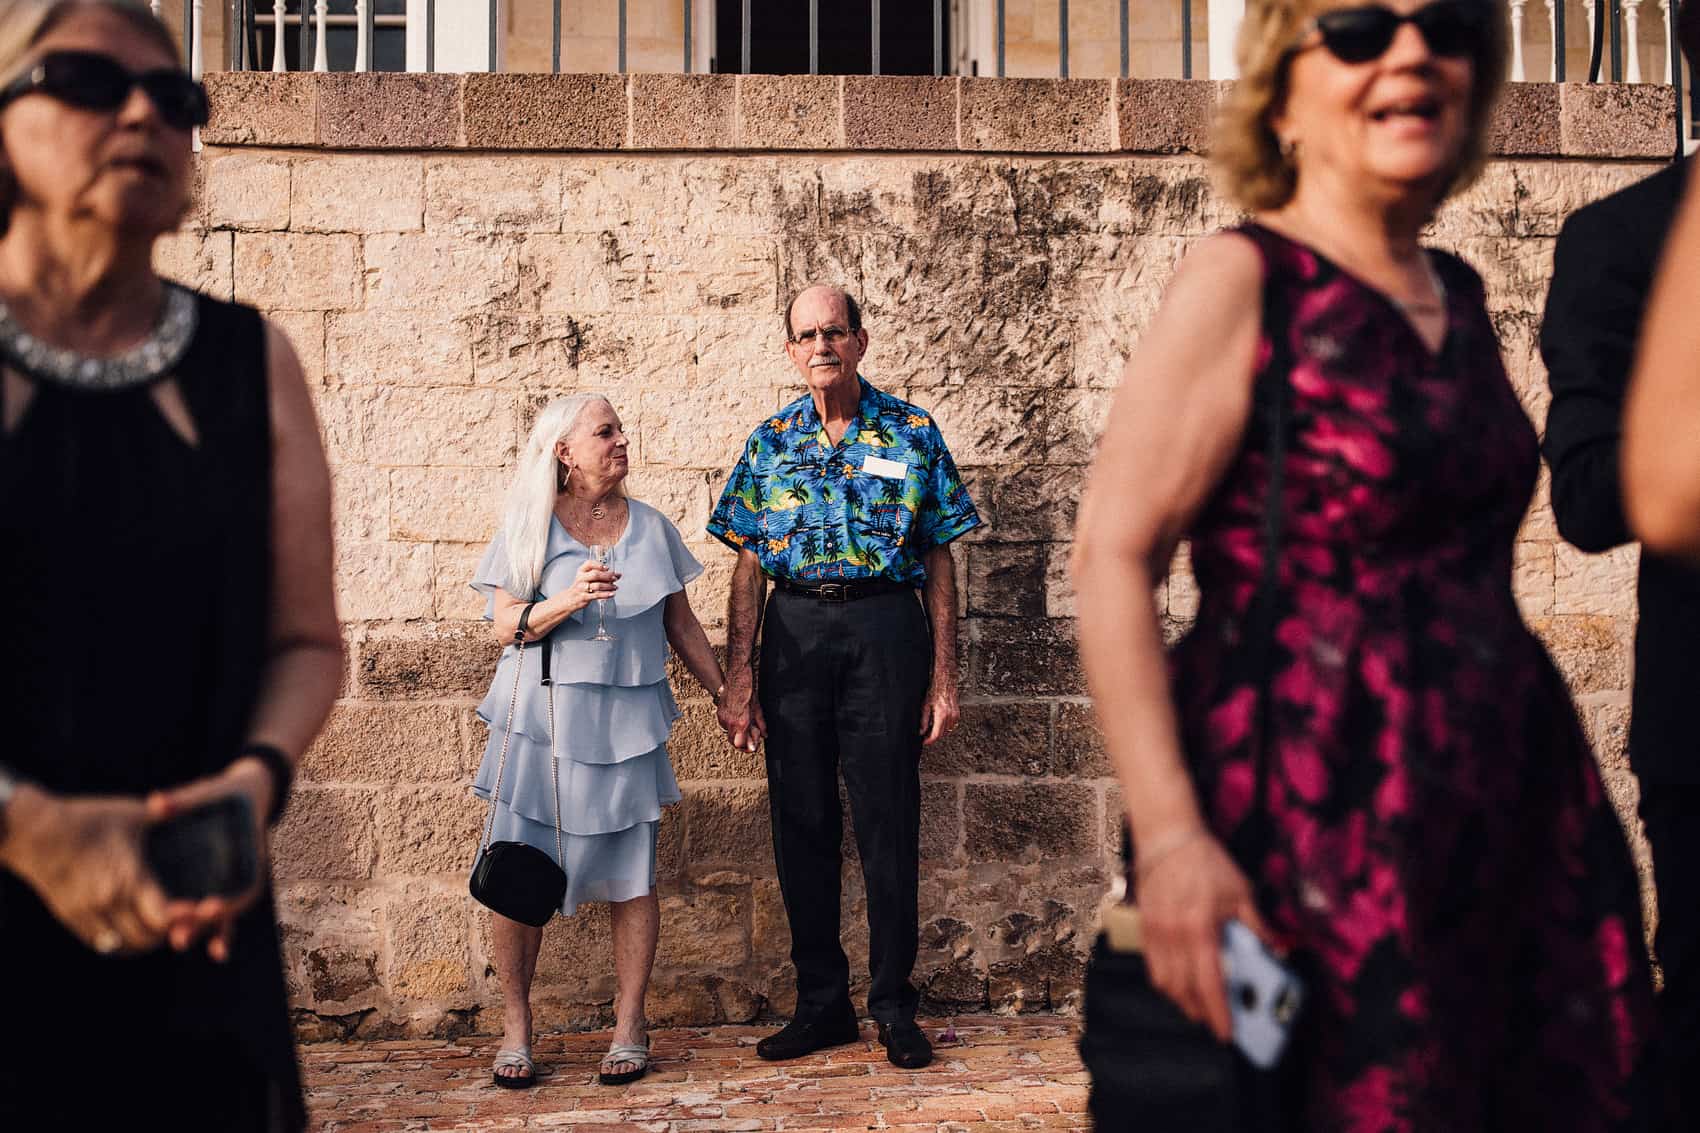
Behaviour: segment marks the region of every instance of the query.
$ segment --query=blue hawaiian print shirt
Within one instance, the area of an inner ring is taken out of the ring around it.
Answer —
[[[786,406],[752,433],[708,523],[707,530],[733,548],[756,551],[766,574],[802,581],[877,578],[919,585],[926,579],[922,556],[978,526],[981,521],[939,431],[927,412],[880,391],[861,378],[859,411],[836,446],[831,443],[809,394]]]

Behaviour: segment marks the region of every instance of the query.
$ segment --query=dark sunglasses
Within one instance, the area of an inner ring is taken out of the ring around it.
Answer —
[[[1432,54],[1445,57],[1466,57],[1480,52],[1486,40],[1489,16],[1481,0],[1438,0],[1409,14],[1400,14],[1379,4],[1333,10],[1316,16],[1310,26],[1320,35],[1321,45],[1344,64],[1361,64],[1377,59],[1387,51],[1402,24],[1410,23],[1419,31]]]
[[[89,111],[114,112],[122,106],[134,88],[140,87],[166,124],[180,131],[207,124],[210,107],[204,87],[178,68],[164,68],[136,74],[129,71],[111,57],[91,52],[64,51],[46,53],[29,70],[0,91],[0,107],[31,93],[45,94],[67,105]]]

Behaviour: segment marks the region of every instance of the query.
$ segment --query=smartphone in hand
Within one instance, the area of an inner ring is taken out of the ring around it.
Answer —
[[[1230,919],[1223,928],[1223,967],[1235,1043],[1253,1065],[1266,1070],[1276,1065],[1297,1021],[1304,997],[1304,984],[1243,922]]]
[[[236,897],[248,891],[257,881],[259,859],[252,804],[245,794],[231,794],[148,827],[144,834],[144,858],[149,868],[169,897],[196,901],[208,897]]]

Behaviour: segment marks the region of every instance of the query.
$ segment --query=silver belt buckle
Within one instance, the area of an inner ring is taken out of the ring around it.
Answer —
[[[850,596],[848,587],[841,583],[824,583],[817,589],[817,596],[824,601],[836,603],[843,603],[848,601]]]

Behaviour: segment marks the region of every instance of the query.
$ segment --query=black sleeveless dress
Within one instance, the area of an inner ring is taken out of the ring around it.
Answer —
[[[265,661],[270,586],[271,453],[263,323],[255,310],[199,297],[199,329],[175,375],[199,436],[192,445],[164,419],[149,387],[91,393],[39,380],[13,429],[0,432],[0,622],[10,660],[0,690],[0,762],[56,793],[139,795],[217,772],[230,763],[246,736]],[[0,870],[0,984],[9,1016],[0,1031],[0,1128],[17,1109],[49,1110],[73,1127],[92,1127],[107,1111],[131,1121],[167,1113],[173,1128],[300,1129],[305,1122],[270,892],[242,918],[227,964],[214,964],[199,950],[117,958],[97,956],[61,927],[24,883]]]

